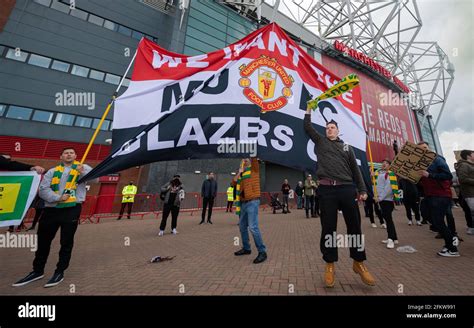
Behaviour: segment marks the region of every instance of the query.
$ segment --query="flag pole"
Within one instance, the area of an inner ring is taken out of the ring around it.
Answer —
[[[367,146],[369,154],[370,164],[371,177],[370,177],[372,182],[374,195],[374,199],[377,199],[377,192],[375,182],[375,177],[373,176],[374,172],[374,165],[373,160],[370,143],[370,139],[368,133],[367,135]]]
[[[122,85],[124,80],[130,69],[132,65],[135,60],[138,50],[138,46],[122,78],[106,108],[94,132],[94,133],[89,142],[85,152],[80,162],[81,166],[85,161],[99,132],[101,127],[111,108],[117,97],[118,92]],[[71,185],[74,185],[78,175],[74,175]]]

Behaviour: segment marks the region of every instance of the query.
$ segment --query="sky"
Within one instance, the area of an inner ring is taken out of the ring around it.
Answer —
[[[474,55],[473,29],[474,11],[474,0],[416,0],[423,25],[414,41],[437,41],[455,67],[455,78],[447,101],[437,129],[442,149],[443,154],[452,170],[455,161],[454,150],[474,149]],[[438,117],[439,106],[431,113],[434,123]],[[297,0],[303,4],[307,1],[309,7],[315,0]],[[285,13],[286,7],[280,4],[280,10]],[[281,0],[286,2],[292,8],[291,0]],[[269,4],[273,5],[274,1],[266,0]]]
[[[455,67],[455,75],[454,82],[438,127],[438,133],[444,156],[452,170],[455,161],[453,150],[474,149],[474,50],[473,34],[474,6],[474,0],[451,0],[447,1],[435,0],[418,0],[417,4],[422,18],[423,26],[416,39],[422,40],[437,41]],[[438,116],[434,113],[434,120]]]

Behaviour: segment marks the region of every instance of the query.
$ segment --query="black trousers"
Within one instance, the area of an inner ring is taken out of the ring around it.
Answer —
[[[228,201],[227,203],[226,212],[232,212],[233,201]]]
[[[171,229],[176,229],[177,227],[177,220],[179,213],[180,207],[172,205],[165,203],[163,206],[163,210],[161,223],[160,226],[160,230],[164,231],[166,227],[168,217],[171,212],[172,220]]]
[[[289,194],[282,194],[283,204],[283,211],[286,212],[284,211],[289,211]]]
[[[320,206],[319,197],[320,196],[316,195],[314,197],[314,213],[318,215],[320,215]]]
[[[380,202],[379,202],[381,210],[382,216],[384,219],[387,226],[387,230],[388,238],[394,240],[398,240],[396,232],[396,229],[393,220],[392,213],[394,209],[394,202],[392,201],[382,201]]]
[[[322,230],[321,234],[320,247],[325,262],[330,263],[338,261],[338,251],[337,247],[326,247],[326,236],[333,236],[337,229],[337,222],[338,210],[341,210],[347,227],[347,234],[357,238],[357,240],[362,240],[361,223],[360,216],[356,199],[356,190],[354,186],[350,185],[329,186],[319,185],[319,199],[320,205]],[[356,245],[350,248],[350,257],[357,261],[362,261],[366,260],[365,250],[360,248]]]
[[[127,208],[127,217],[130,218],[133,204],[133,202],[125,202],[121,204],[121,208],[120,210],[119,217],[120,219],[123,215],[126,206]]]
[[[364,206],[367,211],[367,213],[371,223],[375,223],[375,219],[374,212],[378,219],[381,225],[382,223],[383,225],[384,221],[382,215],[382,214],[378,205],[372,198],[368,198],[365,202],[365,206]]]
[[[305,198],[305,207],[306,215],[309,215],[309,212],[310,210],[311,216],[314,216],[315,212],[314,201],[315,203],[315,196],[313,195],[310,196],[306,195]]]
[[[423,198],[420,202],[420,213],[423,220],[431,223],[430,213],[429,209],[428,200],[425,198]]]
[[[420,221],[421,219],[420,214],[419,201],[420,200],[415,197],[407,197],[403,199],[403,203],[406,211],[406,215],[409,221],[412,221],[412,211],[414,212],[416,221]]]
[[[204,197],[203,200],[202,219],[202,221],[205,221],[206,211],[207,207],[209,207],[207,218],[208,221],[212,220],[211,219],[213,206],[214,204],[214,198],[212,197]]]
[[[445,241],[445,247],[452,251],[457,251],[457,245],[454,245],[453,242],[454,233],[448,227],[445,223],[444,219],[448,210],[451,205],[451,197],[427,197],[425,199],[429,211],[429,215],[432,221],[434,227],[442,236]]]
[[[55,272],[62,273],[68,268],[74,243],[74,238],[77,228],[81,211],[81,204],[77,204],[76,206],[63,208],[46,208],[39,223],[39,227],[37,232],[38,240],[38,246],[33,263],[33,271],[40,273],[44,273],[44,268],[48,258],[50,251],[51,244],[59,228],[60,230],[60,244],[59,259]]]
[[[447,225],[452,234],[457,235],[455,221],[452,211],[452,202],[448,207],[446,213],[446,219]]]
[[[35,210],[35,214],[31,228],[33,229],[37,226],[36,225],[44,212],[44,208],[36,208]]]

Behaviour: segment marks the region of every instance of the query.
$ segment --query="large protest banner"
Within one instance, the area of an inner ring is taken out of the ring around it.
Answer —
[[[297,45],[278,25],[272,23],[250,34],[243,39],[223,49],[206,54],[191,57],[167,51],[149,40],[143,38],[139,45],[130,85],[125,93],[116,99],[114,111],[112,154],[81,180],[87,180],[135,166],[158,161],[204,158],[241,158],[249,155],[236,152],[222,152],[222,143],[252,143],[256,145],[258,157],[278,164],[315,173],[317,159],[314,153],[314,145],[303,130],[303,122],[307,101],[320,95],[340,80]],[[359,164],[363,165],[363,172],[368,173],[365,151],[366,135],[362,124],[360,88],[356,87],[340,96],[323,100],[318,103],[318,110],[311,116],[317,130],[324,135],[326,121],[334,120],[338,122],[341,138],[352,146]]]
[[[35,172],[0,172],[0,227],[3,227],[13,225],[20,225],[20,224],[29,208],[37,192],[40,181],[40,176]]]
[[[418,172],[421,170],[426,170],[432,163],[436,157],[436,153],[432,151],[424,149],[417,145],[407,141],[395,158],[389,168],[397,175],[408,180],[413,183],[417,184],[421,177]]]

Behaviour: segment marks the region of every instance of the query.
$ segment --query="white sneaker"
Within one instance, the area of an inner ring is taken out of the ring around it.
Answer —
[[[393,249],[395,244],[394,245],[394,241],[392,239],[388,239],[387,242],[387,246],[385,246],[389,249]]]
[[[468,228],[466,233],[469,235],[474,235],[474,228]]]
[[[178,233],[176,229],[173,229],[172,232],[172,234],[176,235]]]
[[[387,227],[385,223],[383,223],[380,227],[384,229],[388,228]]]
[[[163,236],[164,235],[164,231],[162,230],[160,230],[159,233],[158,237],[159,236]]]
[[[374,223],[371,224],[372,228],[377,228],[377,225]]]
[[[386,244],[389,242],[387,241],[391,239],[386,239],[388,240],[382,240],[382,243]],[[397,240],[392,241],[395,243],[393,244],[399,244],[399,241]]]
[[[437,253],[439,256],[448,257],[458,257],[460,256],[459,252],[453,252],[446,249],[446,251],[443,247],[443,250]]]
[[[422,226],[422,225],[421,221],[416,221],[416,225],[418,226]]]
[[[410,220],[408,222],[409,227],[410,226],[414,223]]]

